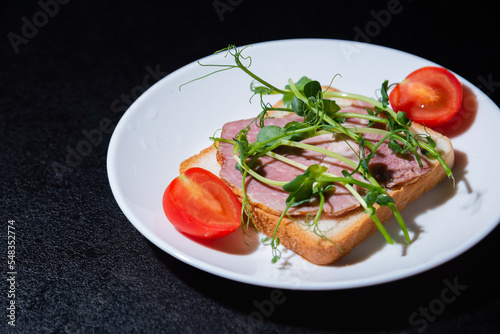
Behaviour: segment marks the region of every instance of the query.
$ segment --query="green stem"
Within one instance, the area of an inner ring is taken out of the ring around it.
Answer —
[[[358,113],[344,112],[340,111],[335,113],[336,116],[344,117],[349,118],[358,118],[376,122],[386,124],[388,123],[387,119],[382,118],[377,116],[365,114]]]
[[[369,212],[372,219],[388,243],[393,244],[393,241],[383,225],[375,214],[368,207],[362,196],[355,190],[352,184],[358,185],[368,189],[382,188],[372,176],[369,177],[370,184],[353,179],[348,183],[346,177],[341,177],[331,173],[326,172],[322,178],[317,181],[335,182],[339,182],[355,197],[363,208]],[[308,144],[286,140],[281,140],[265,154],[275,159],[291,165],[303,170],[307,170],[308,166],[304,165],[286,157],[270,151],[279,146],[284,145],[311,150],[321,153],[339,160],[354,168],[358,165],[355,162],[336,153],[323,148]],[[271,180],[262,176],[251,169],[246,163],[242,162],[237,154],[236,144],[233,155],[236,161],[244,168],[245,172],[262,182],[271,185],[280,187],[284,186],[287,182]],[[407,230],[403,220],[397,208],[393,205],[389,205],[395,216],[405,235],[406,240],[410,242]],[[386,136],[391,134],[386,132]]]
[[[335,91],[328,91],[324,92],[324,97],[331,98],[344,98],[363,101],[371,104],[387,112],[388,113],[397,121],[396,113],[391,109],[387,107],[383,107],[385,106],[379,101],[368,97],[363,95],[351,93]]]
[[[281,140],[279,144],[284,145],[314,151],[328,156],[336,159],[340,161],[345,163],[351,167],[356,168],[357,164],[357,163],[339,154],[324,148],[317,146],[300,142],[296,142],[288,140]]]
[[[409,245],[411,243],[411,239],[403,219],[399,211],[396,207],[394,203],[389,203],[388,205],[391,209],[394,215],[397,220],[400,227],[404,234],[405,238],[405,239]]]
[[[248,152],[248,156],[252,155],[263,147],[272,142],[280,139],[284,137],[296,134],[312,131],[312,130],[316,130],[317,126],[311,126],[309,127],[284,133],[278,136],[269,139],[265,141],[252,146],[252,147]],[[277,147],[273,147],[271,150]]]
[[[271,89],[276,92],[280,94],[286,95],[290,95],[290,91],[282,90],[278,88],[267,82],[253,73],[245,66],[241,63],[240,58],[240,57],[239,53],[237,57],[235,57],[235,61],[238,67],[241,69],[251,77],[257,81]]]
[[[439,153],[436,149],[424,141],[418,140],[418,143],[421,148],[431,153],[438,161],[443,167],[445,171],[448,178],[452,178],[454,180],[452,171]]]
[[[363,197],[357,191],[352,185],[345,182],[346,178],[342,178],[341,182],[346,189],[353,195],[364,209],[369,213],[371,218],[374,222],[381,233],[389,244],[393,244],[394,243],[392,239],[385,228],[376,215],[373,209],[369,208]],[[281,155],[277,154],[273,152],[268,152],[267,154],[272,157],[283,162],[289,163],[301,169],[306,170],[307,166],[303,165]],[[324,173],[325,176],[333,178],[339,177],[335,175],[330,173]]]
[[[237,154],[233,154],[233,156],[237,163],[249,174],[256,179],[264,183],[275,186],[282,187],[288,182],[272,180],[264,177],[259,174],[253,170],[244,162],[243,162]]]
[[[351,130],[341,125],[330,117],[323,114],[322,116],[325,122],[326,122],[330,125],[337,131],[345,134],[357,142],[361,141],[361,137]],[[320,117],[320,113],[315,106],[311,105],[309,101],[297,88],[291,79],[289,79],[288,82],[292,92],[298,98],[302,101],[313,111]],[[371,143],[368,143],[369,148]]]

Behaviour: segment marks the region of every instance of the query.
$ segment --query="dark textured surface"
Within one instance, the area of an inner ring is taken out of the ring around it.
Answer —
[[[83,159],[71,161],[71,169],[54,171],[54,161],[64,165],[69,150],[74,149],[85,138],[83,131],[97,128],[104,118],[114,126],[124,113],[113,108],[113,102],[126,94],[137,97],[148,69],[159,69],[161,76],[231,43],[238,45],[285,38],[316,37],[353,40],[356,36],[356,26],[363,30],[374,18],[372,10],[378,12],[395,1],[359,2],[347,4],[319,1],[274,3],[270,9],[264,1],[217,1],[232,6],[219,17],[212,1],[60,1],[57,12],[44,23],[41,4],[55,4],[54,0],[37,2],[3,1],[0,5],[1,48],[0,75],[0,200],[2,265],[0,333],[371,333],[498,333],[500,305],[498,264],[500,233],[498,228],[471,250],[446,264],[417,276],[384,285],[343,291],[319,292],[283,291],[284,302],[259,318],[256,303],[269,299],[274,290],[250,286],[216,277],[193,268],[160,251],[137,232],[120,211],[109,188],[106,171],[106,152],[111,133],[104,133],[101,141]],[[462,6],[455,2],[429,6],[433,2],[401,0],[402,11],[394,15],[368,42],[400,49],[427,58],[451,69],[479,87],[500,105],[499,20],[493,2],[475,2]],[[16,221],[16,327],[8,326],[7,242],[8,220]],[[467,287],[436,316],[418,317],[419,323],[409,323],[410,315],[437,303],[446,285],[445,281]],[[31,36],[15,47],[8,37],[10,32],[21,36],[26,20],[32,22],[39,22],[38,31],[23,31]]]

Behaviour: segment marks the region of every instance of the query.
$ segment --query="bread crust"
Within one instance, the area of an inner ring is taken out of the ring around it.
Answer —
[[[351,252],[353,248],[361,243],[374,233],[378,229],[369,214],[365,213],[363,208],[359,208],[341,217],[330,219],[321,219],[318,226],[327,229],[323,233],[327,240],[314,233],[312,228],[305,219],[295,220],[286,217],[282,220],[276,234],[282,245],[311,262],[320,265],[326,265],[334,263]],[[412,182],[401,186],[389,189],[388,194],[395,200],[397,209],[401,210],[409,203],[417,199],[423,194],[433,188],[446,177],[446,173],[437,160],[430,160],[432,165],[429,171]],[[255,226],[259,231],[267,236],[272,237],[279,219],[279,215],[273,214],[272,210],[261,203],[254,203],[250,202]],[[217,175],[220,170],[221,161],[217,161],[217,148],[213,145],[194,156],[189,158],[182,163],[179,170],[181,174],[189,168],[197,166],[205,168]],[[451,141],[446,137],[430,129],[426,129],[416,123],[410,128],[416,133],[428,133],[436,143],[436,147],[449,167],[452,168],[454,163],[454,153]],[[392,217],[392,210],[386,206],[380,207],[376,205],[376,215],[383,224]],[[243,199],[243,195],[240,189],[228,183],[241,202]]]

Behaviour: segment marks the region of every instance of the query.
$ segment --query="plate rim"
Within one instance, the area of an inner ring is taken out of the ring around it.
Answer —
[[[186,264],[214,275],[220,277],[247,284],[270,288],[275,288],[297,290],[337,290],[357,288],[377,285],[392,282],[413,276],[440,266],[461,255],[479,243],[500,224],[500,212],[496,223],[488,224],[479,230],[475,231],[475,238],[468,239],[468,243],[464,243],[453,252],[449,253],[434,260],[411,268],[396,274],[385,274],[376,276],[376,279],[366,278],[348,282],[316,282],[312,284],[293,284],[249,276],[207,263],[192,257],[180,250],[167,243],[155,234],[150,232],[144,225],[139,222],[134,212],[126,205],[120,187],[120,183],[114,170],[117,166],[115,157],[119,143],[118,139],[128,119],[136,109],[140,108],[142,101],[147,99],[153,90],[160,89],[161,83],[181,73],[198,62],[206,60],[214,56],[212,54],[186,64],[170,73],[150,87],[133,102],[123,114],[115,127],[110,139],[106,158],[108,179],[115,200],[129,222],[147,239],[163,251]],[[264,41],[237,47],[242,48],[246,46],[265,46],[270,44],[315,42],[328,43],[344,43],[384,49],[390,52],[402,53],[408,56],[415,57],[428,63],[442,66],[422,57],[400,50],[385,46],[368,43],[337,39],[317,38],[293,38],[288,39]],[[464,83],[476,88],[475,86],[457,74]],[[489,97],[479,90],[494,106],[498,107]]]

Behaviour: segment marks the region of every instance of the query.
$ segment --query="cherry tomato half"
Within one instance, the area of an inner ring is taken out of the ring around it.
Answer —
[[[391,91],[389,98],[392,107],[394,111],[403,111],[407,113],[407,117],[413,121],[432,127],[443,124],[450,120],[458,111],[462,101],[462,86],[455,76],[449,71],[440,67],[424,67],[413,72],[409,75]]]
[[[164,192],[163,201],[163,205],[164,211],[167,217],[177,230],[192,236],[209,239],[222,237],[236,230],[240,225],[241,204],[236,196],[228,186],[218,177],[212,173],[202,168],[195,167],[188,170],[173,180]]]

